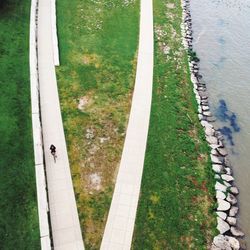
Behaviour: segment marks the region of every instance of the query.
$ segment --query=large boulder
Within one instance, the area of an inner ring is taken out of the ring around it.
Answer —
[[[229,193],[230,192],[235,195],[239,194],[239,191],[237,187],[230,187],[229,189]]]
[[[232,249],[235,250],[239,250],[240,248],[240,243],[236,238],[228,236],[225,236],[225,238],[229,243]]]
[[[216,193],[216,198],[218,199],[222,199],[222,200],[226,199],[226,195],[221,191],[217,190]]]
[[[225,168],[226,174],[231,175],[232,175],[232,169],[228,167]]]
[[[222,191],[222,192],[226,192],[227,191],[227,187],[219,182],[216,182],[215,186],[215,190]]]
[[[227,241],[223,235],[217,235],[219,236],[215,236],[213,240],[213,244],[211,250],[232,250],[231,246],[230,248],[230,243]]]
[[[225,221],[227,217],[227,214],[225,212],[221,212],[219,211],[215,213],[221,218],[221,219]]]
[[[220,234],[224,234],[226,232],[230,230],[230,227],[228,223],[223,220],[219,217],[217,217],[217,228],[220,233]]]
[[[218,205],[218,206],[217,210],[220,211],[225,211],[229,210],[231,206],[229,202],[226,201],[221,199],[217,199]]]
[[[229,212],[229,216],[233,217],[237,215],[239,208],[235,206],[232,206]]]
[[[222,165],[214,164],[213,163],[212,168],[215,173],[220,173],[218,174],[224,173],[224,167]]]
[[[243,237],[244,235],[244,233],[239,229],[233,226],[230,228],[230,230],[233,236],[238,237]]]
[[[234,178],[230,175],[226,174],[222,174],[221,176],[223,180],[227,181],[228,182],[234,181]]]
[[[239,250],[240,248],[240,244],[238,240],[233,237],[227,236],[219,235],[215,237],[214,236],[213,243],[211,250]]]
[[[209,144],[218,144],[218,139],[214,136],[206,136],[206,139]]]
[[[226,156],[227,154],[227,152],[225,148],[224,147],[222,148],[217,148],[218,153],[222,156]]]
[[[237,222],[237,221],[235,217],[232,217],[228,216],[226,220],[231,226],[235,226]]]
[[[212,154],[210,154],[210,156],[212,163],[217,164],[222,164],[222,161],[216,156]]]
[[[229,193],[228,194],[226,200],[229,202],[233,205],[235,205],[237,202],[237,200],[235,196]]]

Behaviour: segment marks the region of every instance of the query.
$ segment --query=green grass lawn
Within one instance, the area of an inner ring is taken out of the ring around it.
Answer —
[[[0,134],[1,138],[0,149],[0,248],[4,250],[9,250],[18,249],[23,250],[32,249],[40,249],[39,230],[37,208],[35,178],[32,141],[30,99],[29,64],[28,60],[29,48],[29,20],[30,0],[6,0],[0,4],[0,95]]]
[[[99,249],[110,204],[124,141],[135,77],[139,23],[139,1],[104,0],[100,1],[84,0],[59,0],[57,4],[59,39],[61,65],[57,70],[57,74],[64,125],[73,180],[81,226],[86,249]]]
[[[209,149],[197,117],[197,106],[192,89],[188,68],[186,53],[181,44],[181,32],[180,28],[182,11],[179,0],[173,1],[154,0],[155,55],[153,97],[150,125],[140,197],[135,230],[133,238],[133,249],[139,250],[164,249],[182,250],[193,249],[208,249],[215,233],[216,223],[213,210],[215,206],[214,195],[214,182],[209,159]]]

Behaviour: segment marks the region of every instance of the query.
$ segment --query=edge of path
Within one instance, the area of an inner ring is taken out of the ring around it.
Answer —
[[[132,102],[131,110],[126,135],[121,161],[111,205],[101,245],[101,250],[122,249],[130,249],[131,245],[134,227],[139,195],[144,162],[150,115],[152,94],[153,74],[153,60],[154,50],[153,27],[153,15],[152,0],[141,0],[140,25],[139,47],[135,85]]]
[[[35,109],[37,123],[32,125],[38,128],[34,133],[34,147],[38,146],[39,150],[35,151],[35,159],[44,167],[43,162],[45,156],[46,169],[44,174],[44,168],[40,174],[44,176],[42,187],[44,190],[46,187],[45,175],[47,178],[47,184],[49,200],[49,209],[53,243],[54,249],[71,249],[80,250],[84,249],[80,225],[77,210],[70,170],[60,108],[55,71],[55,31],[53,24],[54,23],[51,12],[56,10],[51,4],[51,0],[40,0],[37,10],[37,1],[32,0],[32,21],[37,17],[36,30],[35,32],[37,41],[34,40],[34,34],[32,34],[32,39],[31,46],[35,42],[37,57],[29,59],[34,71],[38,65],[38,75],[36,71],[36,76],[31,74],[31,77],[38,77],[37,84],[32,87],[32,93],[34,97],[32,100],[32,113]],[[49,144],[56,144],[59,154],[59,156],[55,164],[49,152]],[[49,232],[48,219],[46,219],[39,214],[40,226],[41,231],[42,225],[46,221],[47,236],[49,237]],[[45,245],[42,244],[42,249],[51,249],[50,241],[46,241]],[[39,138],[39,145],[36,145],[35,138]],[[42,212],[48,211],[47,204],[46,207]],[[39,183],[38,177],[36,182]],[[32,27],[34,30],[34,23]]]
[[[50,230],[49,223],[47,191],[46,192],[47,187],[46,183],[45,170],[43,155],[43,148],[42,137],[41,122],[39,100],[39,89],[38,72],[37,68],[38,64],[37,57],[37,25],[36,21],[38,4],[38,0],[31,0],[30,17],[30,29],[29,52],[30,76],[31,107],[32,126],[33,138],[34,157],[35,165],[36,182],[37,196],[38,212],[39,222],[41,250],[50,250],[51,248]]]

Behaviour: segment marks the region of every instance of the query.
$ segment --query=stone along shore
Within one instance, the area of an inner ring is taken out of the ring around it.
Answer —
[[[214,237],[211,249],[214,250],[224,249],[228,250],[232,249],[236,250],[241,249],[246,249],[242,237],[244,237],[244,233],[237,227],[237,220],[236,216],[238,212],[237,202],[238,188],[233,185],[234,179],[232,175],[232,171],[230,163],[227,157],[227,152],[223,142],[223,137],[220,132],[214,128],[213,123],[215,120],[209,108],[208,95],[206,91],[206,85],[201,81],[202,77],[199,73],[199,66],[198,64],[199,60],[193,50],[192,39],[193,41],[192,32],[192,21],[190,11],[190,0],[182,0],[183,16],[182,30],[184,47],[188,52],[189,65],[191,76],[191,80],[193,84],[193,89],[198,105],[198,117],[204,129],[206,139],[211,149],[210,155],[212,163],[212,168],[215,174],[216,183],[215,185],[217,204],[217,228],[220,234]]]

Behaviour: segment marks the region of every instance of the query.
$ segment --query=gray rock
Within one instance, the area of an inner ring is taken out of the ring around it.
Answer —
[[[213,149],[215,149],[221,146],[217,143],[215,144],[209,144],[209,146]]]
[[[228,187],[228,188],[232,186],[229,182],[223,181],[223,184]]]
[[[223,235],[219,235],[215,237],[214,236],[212,248],[210,249],[215,250],[232,250],[231,246],[230,248],[230,243],[227,241]]]
[[[202,114],[198,114],[198,117],[200,121],[204,120],[204,118]]]
[[[205,127],[213,128],[213,125],[206,121],[202,121],[201,124],[204,128]]]
[[[232,249],[235,250],[239,250],[240,248],[240,243],[236,238],[228,236],[225,236],[225,238],[229,243]]]
[[[216,190],[220,191],[225,192],[227,191],[227,187],[224,185],[218,182],[216,182],[215,186],[215,190]]]
[[[215,174],[214,178],[217,180],[221,180],[221,179],[220,175],[216,174]]]
[[[232,204],[233,205],[237,204],[237,201],[236,197],[232,194],[228,193],[226,200]]]
[[[228,182],[234,181],[234,179],[231,175],[223,174],[221,176],[223,180],[227,181]]]
[[[220,199],[224,200],[226,197],[226,195],[222,192],[218,190],[216,192],[216,198],[219,199]]]
[[[229,210],[231,206],[229,202],[226,201],[221,199],[217,199],[218,205],[217,211],[225,211]]]
[[[223,165],[222,164],[222,162],[217,156],[210,154],[210,156],[212,163],[219,164]]]
[[[229,216],[233,217],[237,215],[239,208],[235,206],[232,206],[229,212]]]
[[[229,190],[232,194],[236,195],[239,194],[239,191],[237,187],[230,187]]]
[[[211,152],[212,155],[218,156],[218,153],[216,149],[212,149]]]
[[[205,111],[209,111],[210,110],[209,106],[206,105],[202,105],[202,110]]]
[[[235,217],[232,217],[228,216],[226,220],[231,226],[235,226],[237,222],[237,221]]]
[[[239,229],[233,226],[230,228],[230,230],[233,236],[238,237],[243,237],[244,235],[244,233]]]
[[[206,136],[206,139],[209,144],[218,144],[218,139],[214,136]]]
[[[223,220],[226,220],[227,216],[228,215],[224,212],[222,212],[219,211],[215,213]]]
[[[232,175],[232,171],[231,168],[227,167],[224,169],[226,170],[226,174],[231,175]]]
[[[202,109],[200,105],[198,105],[198,113],[202,114],[200,113],[202,113]]]
[[[223,220],[219,217],[217,217],[217,228],[220,233],[220,234],[224,234],[226,232],[230,230],[230,227],[228,223]]]
[[[222,165],[213,164],[212,167],[213,171],[216,173],[220,173],[220,174],[224,172],[224,169]]]
[[[213,136],[215,132],[215,130],[214,129],[210,127],[206,127],[205,130],[206,135],[209,136]]]
[[[215,117],[214,117],[210,116],[212,117],[207,117],[207,121],[209,122],[213,122],[216,121]]]
[[[227,154],[227,152],[225,148],[218,148],[217,150],[220,155],[222,156],[226,156]]]
[[[212,115],[213,114],[209,111],[203,111],[203,115],[206,116],[211,117]]]

